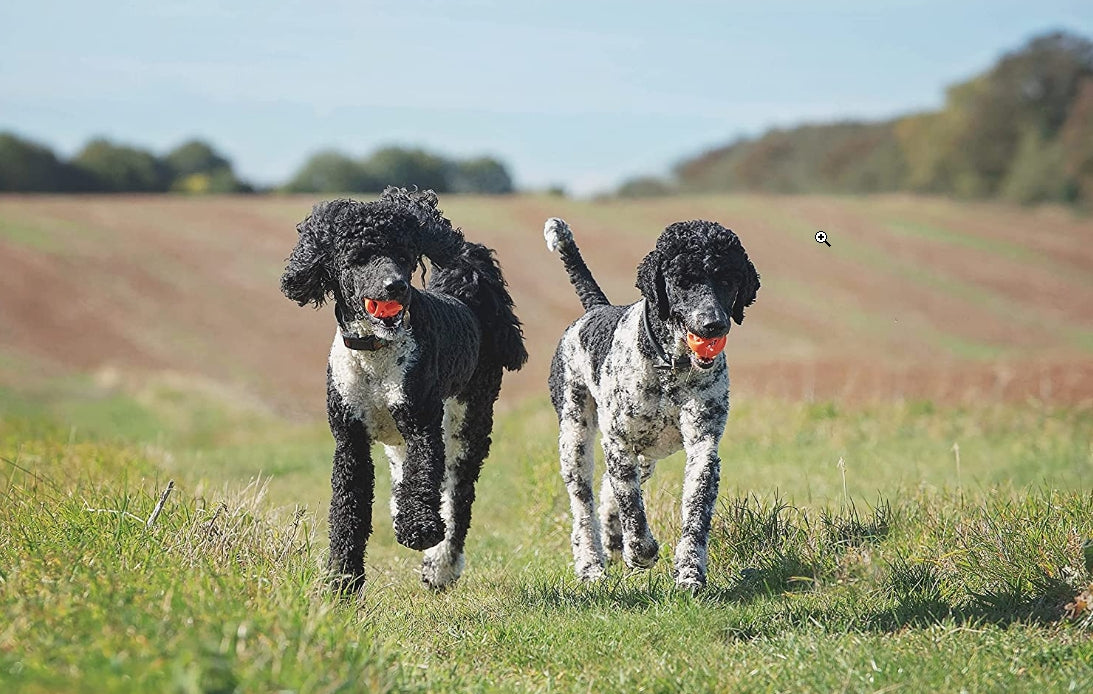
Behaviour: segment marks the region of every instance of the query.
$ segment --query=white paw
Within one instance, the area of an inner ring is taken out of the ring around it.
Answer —
[[[650,536],[630,543],[624,543],[623,558],[625,565],[632,569],[638,570],[651,568],[659,558],[659,546],[656,540]]]
[[[425,552],[421,568],[421,580],[430,589],[436,591],[444,590],[454,584],[461,576],[465,563],[465,559],[463,553],[453,558],[447,551],[432,553],[431,550]]]
[[[694,593],[702,590],[706,584],[705,578],[696,573],[690,574],[682,572],[676,579],[675,584],[678,589]]]
[[[575,567],[575,571],[578,578],[583,581],[588,582],[592,582],[597,581],[603,578],[605,574],[604,567],[600,564],[588,564]]]
[[[544,226],[544,237],[549,251],[554,252],[563,244],[573,240],[572,232],[566,222],[562,218],[552,217],[547,220]]]

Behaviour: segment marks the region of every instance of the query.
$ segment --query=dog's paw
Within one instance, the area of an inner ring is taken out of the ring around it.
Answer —
[[[694,593],[701,591],[706,585],[706,577],[702,571],[694,567],[688,567],[677,570],[675,578],[675,584],[678,589]]]
[[[435,592],[439,592],[451,587],[457,582],[461,575],[465,562],[463,553],[453,558],[448,550],[434,553],[435,550],[446,546],[441,544],[426,552],[421,565],[421,580],[426,587]]]
[[[363,590],[365,583],[365,574],[339,573],[332,572],[328,578],[328,582],[332,591],[339,597],[345,599],[351,599],[360,595]]]
[[[552,217],[547,220],[544,226],[544,237],[549,251],[555,252],[564,244],[573,240],[572,232],[567,223],[562,218]]]
[[[438,512],[410,513],[400,509],[400,513],[395,521],[395,534],[397,542],[411,549],[421,551],[435,546],[444,540],[446,531],[445,525]]]
[[[623,559],[625,564],[632,569],[647,569],[653,566],[656,562],[659,556],[659,546],[656,540],[650,536],[627,544],[623,551]]]
[[[605,575],[605,571],[604,566],[600,563],[591,562],[593,563],[581,564],[575,566],[575,573],[580,580],[586,582],[594,582],[602,579]]]

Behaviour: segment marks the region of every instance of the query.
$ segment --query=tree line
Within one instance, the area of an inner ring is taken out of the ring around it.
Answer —
[[[841,122],[772,130],[756,138],[743,138],[679,162],[668,177],[640,177],[625,182],[616,192],[622,196],[666,195],[681,192],[749,191],[788,193],[860,193],[902,191],[950,195],[962,198],[998,198],[1024,203],[1052,201],[1093,204],[1093,45],[1083,37],[1059,31],[1035,37],[1019,49],[1005,54],[986,72],[947,88],[944,107],[938,111],[913,114],[881,122]]]
[[[131,192],[174,192],[194,194],[267,192],[237,177],[229,160],[203,140],[189,140],[161,156],[140,148],[116,143],[101,137],[92,140],[68,161],[57,156],[49,147],[12,134],[0,131],[0,192],[114,193]],[[387,185],[416,186],[444,193],[504,194],[513,192],[514,186],[505,164],[491,157],[456,160],[415,148],[385,147],[360,160],[332,150],[312,155],[287,183],[275,190],[315,193],[366,193],[382,191]]]
[[[513,182],[505,164],[491,157],[481,157],[462,160],[455,160],[417,148],[383,147],[365,158],[355,159],[333,149],[313,154],[284,187],[289,192],[381,192],[387,185],[415,186],[441,193],[507,194],[514,191]]]
[[[253,187],[236,176],[229,161],[201,140],[189,140],[161,157],[140,148],[114,143],[104,138],[91,139],[72,159],[62,160],[48,147],[19,137],[11,133],[0,133],[0,191],[21,192],[57,192],[74,193],[97,192],[165,192],[208,193],[253,192]]]

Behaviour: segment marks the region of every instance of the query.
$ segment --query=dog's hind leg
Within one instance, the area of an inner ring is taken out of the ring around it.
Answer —
[[[608,561],[613,563],[621,561],[623,548],[622,528],[619,516],[619,508],[611,483],[610,474],[605,471],[602,478],[600,493],[600,500],[598,512],[601,525],[601,532],[602,544],[607,554]]]
[[[445,589],[459,579],[465,565],[464,548],[471,521],[472,506],[475,499],[475,488],[483,463],[489,452],[493,422],[493,408],[501,383],[501,368],[480,372],[472,378],[470,392],[464,394],[467,400],[451,399],[445,403],[444,431],[445,437],[445,477],[442,489],[441,512],[446,528],[445,540],[425,552],[421,569],[422,581],[433,590]]]
[[[329,514],[330,547],[329,568],[338,589],[348,593],[359,590],[364,582],[364,555],[367,542],[372,530],[371,514],[374,495],[374,468],[370,450],[370,439],[364,424],[350,413],[344,402],[331,383],[328,387],[328,416],[331,431],[336,441],[332,474],[332,493]]]
[[[593,441],[596,424],[596,414],[594,401],[587,389],[581,384],[571,382],[566,384],[563,400],[559,412],[559,446],[561,473],[570,498],[573,523],[571,541],[577,577],[586,580],[595,580],[603,576],[605,561],[599,521],[594,511],[593,479],[594,473],[594,458]]]
[[[392,490],[396,489],[400,484],[402,480],[403,468],[406,456],[406,444],[390,445],[385,444],[384,449],[390,465],[391,485]],[[398,509],[398,496],[392,492],[390,499],[390,512],[393,524],[397,523]]]

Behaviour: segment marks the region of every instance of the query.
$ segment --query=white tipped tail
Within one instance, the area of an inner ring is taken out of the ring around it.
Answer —
[[[553,217],[547,220],[544,226],[544,236],[548,249],[552,252],[558,251],[560,247],[568,242],[572,242],[573,238],[572,231],[564,219]]]
[[[585,310],[589,311],[596,307],[611,304],[592,276],[574,240],[572,231],[567,223],[561,218],[553,217],[547,220],[544,226],[544,236],[548,249],[552,252],[558,252],[571,281]]]

